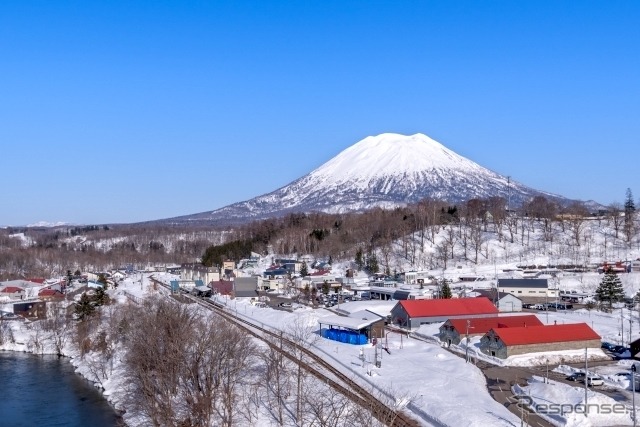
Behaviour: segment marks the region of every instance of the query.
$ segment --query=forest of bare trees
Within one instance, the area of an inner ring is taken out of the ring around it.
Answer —
[[[630,246],[637,240],[638,232],[635,204],[629,191],[625,205],[615,203],[594,213],[579,201],[562,207],[544,196],[536,196],[519,208],[507,212],[505,199],[498,197],[474,199],[453,207],[442,201],[426,199],[416,204],[389,210],[377,208],[361,213],[336,214],[314,213],[293,213],[281,218],[258,221],[228,229],[159,226],[59,227],[51,229],[0,229],[0,280],[30,277],[49,277],[62,274],[68,270],[102,270],[130,265],[140,268],[161,263],[180,263],[201,260],[211,266],[224,257],[236,259],[252,251],[265,254],[269,248],[277,254],[311,254],[321,258],[339,260],[353,259],[357,251],[378,255],[387,271],[393,266],[392,258],[400,257],[410,265],[447,267],[452,259],[459,257],[477,264],[490,258],[486,240],[495,239],[504,244],[518,242],[523,246],[540,245],[531,238],[537,229],[542,231],[544,242],[552,243],[560,237],[570,237],[571,245],[579,247],[588,243],[586,225],[595,221],[611,230],[605,239],[623,240]],[[433,245],[434,253],[425,254],[424,249]]]

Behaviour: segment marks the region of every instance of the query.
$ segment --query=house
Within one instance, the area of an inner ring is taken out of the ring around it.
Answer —
[[[42,290],[41,290],[38,295],[41,300],[49,301],[54,300],[59,300],[64,298],[64,294],[58,290],[54,289],[47,288]]]
[[[498,316],[475,318],[467,318],[449,319],[439,329],[439,336],[440,340],[448,345],[455,344],[459,344],[463,338],[467,336],[471,337],[485,334],[492,329],[511,327],[534,326],[539,326],[544,325],[535,314],[528,315]]]
[[[26,294],[25,289],[14,286],[6,286],[0,290],[0,296],[8,297],[8,299],[12,301],[21,300],[25,299]]]
[[[259,282],[259,278],[254,276],[255,277],[242,277],[236,278],[233,282],[233,295],[237,298],[251,297],[252,298],[258,297]]]
[[[548,286],[548,280],[539,278],[535,279],[498,279],[498,288],[500,292],[509,293],[518,296],[519,298],[526,297],[532,297],[545,298],[549,297],[554,298],[558,298],[560,293],[559,289],[550,289]]]
[[[436,279],[432,276],[430,271],[409,271],[404,273],[404,280],[405,284],[436,284]]]
[[[488,355],[504,359],[510,356],[529,353],[554,351],[577,350],[588,348],[601,348],[601,337],[590,327],[585,323],[576,323],[574,324],[560,324],[536,326],[530,326],[499,328],[493,328],[483,336],[480,342],[480,350]]]
[[[231,295],[233,291],[233,281],[217,280],[219,281],[214,281],[210,282],[208,286],[212,289],[212,293],[216,294],[225,295]]]
[[[441,299],[407,300],[399,301],[394,307],[391,312],[392,322],[405,328],[412,329],[424,324],[439,322],[443,322],[449,319],[460,318],[490,317],[497,315],[498,311],[491,301],[484,297],[477,297],[475,298]]]
[[[180,271],[181,271],[180,276],[181,280],[190,281],[201,280],[205,283],[209,283],[212,281],[216,281],[220,280],[220,270],[216,267],[209,267],[196,263],[191,264],[182,264]]]
[[[490,290],[473,290],[480,296],[485,297],[491,300],[496,306],[500,312],[521,312],[523,307],[522,306],[522,300],[514,295],[509,293],[503,292],[498,292],[495,288]]]

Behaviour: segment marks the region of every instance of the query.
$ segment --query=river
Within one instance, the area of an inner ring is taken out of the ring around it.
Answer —
[[[25,427],[29,426],[50,427],[58,426],[63,427],[112,427],[118,425],[118,417],[116,413],[99,391],[92,384],[76,373],[68,359],[48,355],[40,356],[24,353],[0,351],[0,427]]]

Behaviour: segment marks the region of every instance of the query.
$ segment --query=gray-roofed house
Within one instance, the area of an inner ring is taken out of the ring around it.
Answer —
[[[486,297],[494,303],[500,312],[522,312],[522,300],[513,294],[505,292],[499,292],[495,289],[488,289],[486,290],[473,290],[480,296]]]
[[[253,298],[258,297],[258,277],[236,277],[233,283],[233,293],[236,298]]]
[[[549,288],[547,279],[498,279],[498,285],[499,291],[512,294],[520,298],[525,297],[538,297],[543,298],[547,297],[556,298],[560,295],[559,289],[551,289]]]

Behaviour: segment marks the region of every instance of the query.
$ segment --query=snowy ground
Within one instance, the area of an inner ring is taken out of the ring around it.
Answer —
[[[436,345],[413,339],[408,339],[397,333],[389,333],[386,340],[390,353],[382,352],[382,363],[380,369],[374,366],[375,348],[371,345],[358,346],[317,338],[312,347],[319,354],[335,362],[336,366],[360,381],[384,391],[391,391],[399,399],[413,401],[408,409],[421,416],[425,424],[436,423],[460,426],[495,425],[517,425],[519,421],[512,413],[492,399],[487,391],[485,377],[479,369]],[[295,324],[318,328],[317,319],[332,313],[323,309],[302,308],[291,313],[265,308],[255,308],[245,301],[227,300],[228,306],[239,314],[255,320],[267,326],[285,330]],[[465,419],[460,419],[460,413],[464,409]],[[365,359],[364,364],[360,357],[361,349]]]
[[[527,386],[513,388],[514,395],[521,396],[521,403],[533,408],[538,414],[554,425],[570,427],[605,426],[614,426],[633,425],[632,411],[628,406],[592,389],[588,390],[586,398],[588,413],[585,417],[585,392],[584,387],[579,385],[573,386],[551,380],[547,384],[543,377],[533,377]]]
[[[374,366],[375,349],[371,345],[357,346],[323,339],[316,335],[312,348],[359,381],[394,395],[405,403],[410,402],[407,408],[423,420],[423,424],[468,425],[520,425],[520,419],[491,398],[487,390],[484,374],[476,367],[463,361],[464,346],[457,348],[461,355],[457,356],[442,348],[435,337],[441,324],[423,325],[409,340],[396,333],[389,333],[386,340],[390,354],[383,352],[381,368]],[[544,324],[586,322],[607,341],[617,343],[621,342],[621,329],[624,324],[624,342],[629,343],[629,317],[632,321],[631,339],[638,338],[640,330],[637,314],[623,310],[621,319],[620,309],[611,313],[582,310],[571,312],[543,312],[537,313]],[[227,305],[239,314],[275,328],[287,330],[297,325],[305,325],[317,332],[319,318],[333,313],[321,308],[317,309],[301,306],[292,312],[253,307],[248,301],[226,300]],[[115,407],[121,409],[120,398],[126,385],[119,381],[121,367],[117,361],[105,376],[95,370],[91,357],[80,359],[73,349],[65,346],[65,352],[80,374],[95,381]],[[535,381],[521,391],[534,396],[537,402],[578,403],[578,395],[585,397],[564,384],[543,384]],[[140,298],[163,290],[155,289],[148,278],[137,276],[125,280],[116,291],[111,291],[117,302],[124,302],[132,298]],[[518,356],[503,362],[507,365],[520,366],[569,362],[575,357],[579,361],[585,354],[578,350],[575,355],[565,352],[558,354],[547,353]],[[595,416],[588,419],[573,414],[551,417],[551,421],[558,425],[569,426],[629,424],[630,418],[619,415],[608,424],[604,424]],[[612,367],[595,367],[595,371],[603,376],[608,385],[625,389],[629,388],[629,378],[617,374],[629,370],[628,361],[622,361]],[[34,351],[30,346],[31,337],[34,332],[27,323],[15,322],[12,326],[16,340],[15,344],[4,344],[0,349],[20,351]],[[366,309],[377,311],[389,310],[394,302],[362,301],[341,305],[341,309],[351,312]],[[609,403],[608,398],[592,389],[593,396],[589,398],[589,403],[596,402]],[[174,276],[156,273],[155,278],[168,282]],[[476,355],[479,338],[471,341],[471,354]],[[132,425],[136,424],[135,414],[126,414],[126,421]],[[42,352],[54,352],[53,347],[47,346]],[[602,352],[593,350],[593,357],[600,357]],[[574,368],[566,367],[568,373]],[[365,360],[361,361],[361,350]]]

